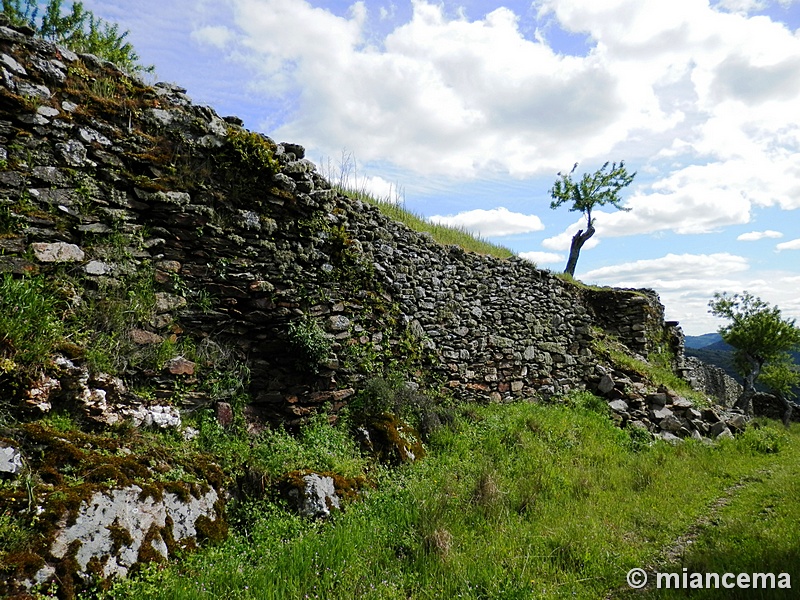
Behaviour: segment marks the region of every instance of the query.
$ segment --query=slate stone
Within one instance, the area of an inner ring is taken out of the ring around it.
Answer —
[[[83,260],[85,255],[82,249],[78,245],[61,242],[49,243],[39,242],[30,245],[36,259],[41,262],[48,263],[75,262]]]

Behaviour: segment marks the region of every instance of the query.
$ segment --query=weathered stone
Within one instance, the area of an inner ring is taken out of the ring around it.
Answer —
[[[675,433],[681,430],[684,426],[682,421],[677,417],[671,414],[661,419],[659,425],[661,428],[663,430]]]
[[[729,427],[739,431],[743,431],[746,429],[749,419],[745,415],[741,414],[735,414],[727,419],[726,423]]]
[[[171,535],[179,547],[196,538],[198,520],[202,518],[216,521],[219,517],[214,506],[220,497],[213,488],[198,497],[188,493],[183,497],[171,492],[164,492],[161,500],[142,493],[142,488],[135,484],[128,487],[95,493],[78,507],[76,516],[68,521],[64,516],[50,548],[50,554],[57,559],[64,559],[72,547],[77,548],[73,556],[78,570],[77,575],[87,580],[91,578],[89,565],[93,558],[102,566],[102,577],[125,576],[139,560],[139,556],[154,553],[168,559],[168,547],[161,533],[171,521]],[[150,548],[144,548],[143,544],[149,544]],[[148,535],[155,530],[155,536]]]
[[[97,260],[93,260],[84,265],[84,270],[87,274],[92,275],[98,276],[108,274],[112,272],[112,266],[102,261]]]
[[[608,394],[614,389],[615,385],[614,379],[609,375],[607,374],[602,376],[598,385],[598,391],[603,394]]]
[[[709,431],[709,435],[713,438],[717,438],[722,432],[728,431],[727,427],[725,423],[721,421],[717,421],[711,425]]]
[[[350,320],[346,317],[342,315],[335,315],[328,318],[328,329],[333,332],[339,332],[348,330],[351,324]]]
[[[650,418],[654,420],[661,420],[674,415],[671,410],[665,407],[661,407],[663,408],[658,408],[650,411]]]
[[[657,393],[655,394],[650,394],[646,396],[645,400],[647,404],[654,408],[660,407],[664,407],[667,403],[668,399],[666,393]]]
[[[325,518],[330,516],[331,510],[340,508],[340,500],[336,493],[333,477],[311,473],[301,477],[303,485],[292,487],[288,492],[289,499],[294,502],[300,515],[310,518]]]
[[[15,476],[19,474],[23,468],[23,463],[22,454],[15,448],[0,441],[0,475]]]
[[[618,413],[623,413],[628,411],[628,405],[625,401],[621,400],[615,400],[609,403],[609,407],[614,411]]]
[[[141,405],[139,406],[122,408],[120,412],[123,417],[129,420],[134,427],[155,427],[161,429],[176,429],[181,427],[182,422],[179,411],[174,407],[167,405],[157,405],[145,406]]]
[[[3,53],[4,54],[0,54],[0,62],[4,66],[10,71],[18,75],[27,76],[27,73],[23,66],[18,63],[15,59],[7,54]]]
[[[47,263],[54,262],[70,262],[83,261],[85,254],[78,245],[61,242],[49,243],[40,242],[31,244],[31,248],[37,260]]]
[[[77,167],[92,163],[87,158],[87,149],[79,140],[70,139],[65,142],[56,144],[56,148],[60,153],[65,162],[70,166]]]
[[[168,360],[164,367],[165,371],[173,375],[193,375],[196,367],[195,363],[186,359],[182,355]]]
[[[151,345],[163,342],[164,338],[157,334],[141,329],[135,328],[130,331],[130,337],[133,342],[138,345]]]
[[[186,299],[181,296],[178,296],[162,292],[157,292],[155,295],[155,309],[157,313],[165,313],[185,307],[187,303]]]
[[[683,439],[677,436],[672,433],[667,431],[664,431],[657,434],[656,437],[668,443],[673,445],[677,445],[683,443]]]
[[[674,397],[671,403],[673,410],[678,409],[688,409],[692,407],[692,403],[688,400],[682,397]]]
[[[226,402],[217,402],[215,406],[215,411],[217,422],[224,427],[228,427],[232,425],[234,421],[234,414],[232,406]]]
[[[730,430],[726,428],[724,428],[719,434],[715,436],[716,441],[717,440],[728,439],[734,439],[734,436]]]

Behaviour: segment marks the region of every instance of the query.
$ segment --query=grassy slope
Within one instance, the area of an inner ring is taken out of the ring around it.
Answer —
[[[108,595],[115,598],[326,598],[330,599],[539,598],[595,598],[624,596],[625,573],[635,566],[658,565],[662,551],[700,519],[733,484],[745,482],[719,517],[722,528],[708,528],[687,560],[694,568],[794,570],[792,577],[800,584],[797,556],[800,533],[792,524],[800,517],[797,505],[800,428],[784,434],[773,424],[712,448],[690,442],[676,448],[663,444],[643,448],[592,408],[597,404],[589,395],[575,397],[569,406],[545,406],[526,403],[470,407],[450,425],[437,431],[429,443],[429,456],[421,463],[392,472],[377,468],[372,473],[376,486],[328,523],[310,523],[293,516],[278,504],[262,501],[241,506],[235,511],[243,528],[224,544],[205,550],[163,570],[151,569],[143,578],[119,583]]]

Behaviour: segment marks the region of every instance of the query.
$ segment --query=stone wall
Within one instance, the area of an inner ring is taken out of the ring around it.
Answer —
[[[163,558],[182,546],[224,536],[225,479],[214,464],[154,454],[146,445],[135,451],[81,433],[67,434],[29,422],[57,409],[75,415],[86,428],[120,427],[121,423],[180,429],[187,440],[199,432],[182,426],[182,411],[213,405],[221,426],[234,420],[231,398],[244,399],[243,414],[253,431],[275,422],[296,424],[321,407],[340,410],[369,377],[391,373],[458,400],[497,401],[562,393],[577,388],[601,389],[620,423],[635,423],[661,435],[719,435],[729,424],[712,429],[681,397],[654,392],[638,374],[616,369],[597,353],[598,340],[611,337],[635,356],[671,356],[675,369],[683,368],[683,337],[675,323],[664,323],[663,308],[653,290],[588,289],[566,282],[522,259],[498,260],[441,244],[384,216],[377,208],[339,194],[316,170],[299,144],[281,143],[243,129],[240,120],[192,103],[182,88],[167,84],[147,85],[92,55],[79,55],[0,24],[0,274],[5,282],[45,281],[65,327],[49,355],[24,364],[4,340],[0,340],[0,410],[20,423],[14,428],[0,428],[0,476],[18,478],[24,467],[51,478],[24,495],[0,491],[0,509],[20,514],[35,505],[42,517],[37,552],[0,566],[0,574],[29,586],[57,577],[62,584],[123,574],[141,562]],[[86,485],[70,485],[62,470],[87,476]],[[194,484],[172,480],[187,472]]]
[[[684,357],[686,370],[684,376],[694,388],[702,391],[724,406],[733,406],[743,391],[742,385],[727,374],[723,369],[709,364],[695,357]]]
[[[0,268],[15,273],[54,273],[67,264],[87,296],[108,286],[127,286],[132,273],[152,269],[157,299],[153,315],[125,334],[138,345],[158,344],[165,339],[211,340],[247,363],[253,401],[247,412],[253,420],[297,419],[327,402],[339,407],[366,377],[392,367],[444,387],[457,398],[491,400],[558,393],[584,385],[593,375],[592,340],[600,329],[614,335],[642,355],[654,351],[670,336],[656,294],[645,290],[582,290],[520,259],[499,260],[444,246],[387,218],[374,207],[337,194],[304,156],[304,148],[244,131],[235,117],[221,119],[210,108],[193,105],[180,87],[163,84],[149,87],[92,56],[79,56],[4,28],[0,34],[0,49],[4,58],[0,134],[5,160],[0,176],[0,193],[5,209],[19,225],[4,236]],[[129,369],[121,378],[157,387],[168,400],[172,381],[144,369]],[[309,337],[323,329],[331,343],[326,356],[308,361]],[[200,393],[183,395],[181,400],[195,405],[219,399]]]

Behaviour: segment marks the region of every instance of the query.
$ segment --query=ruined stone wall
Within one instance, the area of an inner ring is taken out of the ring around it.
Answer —
[[[326,402],[340,407],[366,377],[394,369],[449,390],[456,398],[490,400],[556,393],[583,386],[594,377],[592,341],[599,329],[614,335],[643,356],[662,346],[669,333],[657,295],[650,291],[579,289],[521,259],[498,260],[442,245],[383,216],[376,208],[337,194],[304,156],[304,148],[246,132],[235,117],[221,119],[210,108],[193,105],[181,88],[160,83],[150,87],[90,55],[80,56],[5,28],[0,33],[3,84],[0,88],[0,142],[1,146],[0,195],[8,223],[1,241],[0,269],[7,272],[59,276],[64,272],[85,297],[129,284],[134,274],[152,273],[156,301],[151,315],[123,333],[135,349],[190,338],[195,345],[211,341],[248,366],[252,399],[248,412],[254,420],[297,419]],[[155,388],[157,398],[171,401],[175,373],[131,366],[119,374],[123,380]],[[195,406],[220,400],[200,387],[182,391],[178,401]],[[329,341],[324,357],[309,352],[321,330]]]

